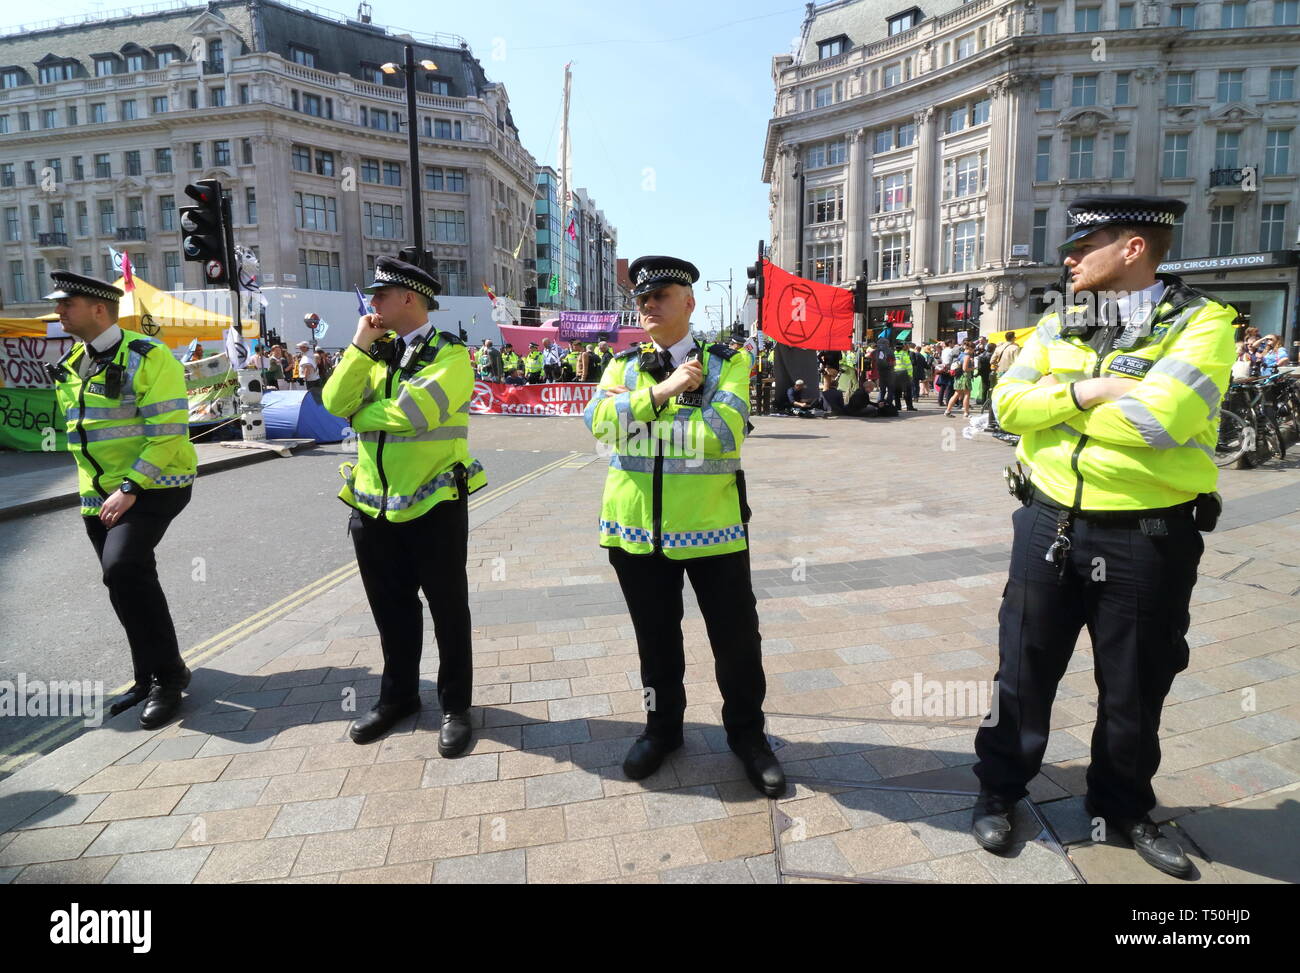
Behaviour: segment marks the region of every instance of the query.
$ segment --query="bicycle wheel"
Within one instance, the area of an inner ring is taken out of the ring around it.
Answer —
[[[1252,468],[1260,466],[1269,460],[1273,454],[1271,443],[1271,430],[1266,419],[1257,406],[1252,406],[1246,415],[1245,419],[1252,447],[1243,458],[1243,462],[1239,463],[1239,468]]]
[[[1253,445],[1247,426],[1240,416],[1228,410],[1221,410],[1220,415],[1219,435],[1215,453],[1215,464],[1222,468],[1236,463],[1248,454]]]

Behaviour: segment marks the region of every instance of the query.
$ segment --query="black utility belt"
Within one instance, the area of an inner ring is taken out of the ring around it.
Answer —
[[[1070,520],[1079,520],[1100,527],[1139,529],[1155,520],[1195,520],[1197,501],[1191,500],[1172,507],[1154,507],[1150,510],[1077,510],[1073,511],[1048,498],[1041,490],[1034,489],[1031,502],[1050,511],[1060,519],[1062,515],[1071,514]]]

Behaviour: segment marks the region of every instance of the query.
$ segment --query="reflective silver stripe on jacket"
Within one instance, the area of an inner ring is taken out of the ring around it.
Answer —
[[[1035,383],[1043,377],[1043,374],[1028,364],[1017,364],[1006,373],[1001,376],[1001,380],[1022,381],[1029,383]]]
[[[188,401],[185,397],[153,403],[139,408],[140,416],[147,419],[174,411],[188,411]]]
[[[153,425],[135,424],[125,426],[86,430],[86,437],[88,442],[97,442],[136,437],[159,437],[173,435],[188,435],[189,429],[188,424],[167,424]]]
[[[594,434],[594,423],[595,413],[600,403],[614,394],[610,390],[597,387],[583,412],[584,421],[589,431]]]
[[[1129,396],[1118,399],[1114,403],[1137,430],[1147,445],[1156,449],[1167,449],[1183,445],[1177,442],[1145,404]]]
[[[1160,358],[1148,372],[1148,376],[1155,374],[1163,374],[1172,377],[1192,390],[1205,402],[1211,414],[1218,410],[1222,396],[1214,380],[1192,364],[1176,358]]]
[[[88,407],[83,410],[75,406],[67,410],[66,417],[67,421],[72,422],[83,420],[115,420],[137,418],[141,414],[134,404],[124,405],[116,407]]]
[[[741,461],[737,459],[709,460],[686,458],[663,458],[663,470],[664,474],[685,475],[697,474],[712,475],[733,474],[741,469]],[[653,474],[655,461],[654,457],[644,457],[614,454],[610,458],[610,468],[627,472]]]
[[[354,496],[357,500],[370,506],[390,511],[399,511],[414,507],[441,489],[453,487],[455,483],[455,472],[450,470],[435,477],[419,488],[410,496],[390,495],[385,503],[383,496],[353,491]],[[467,467],[466,476],[467,481],[484,472],[482,465],[477,459]],[[350,488],[353,481],[349,480],[348,484]]]

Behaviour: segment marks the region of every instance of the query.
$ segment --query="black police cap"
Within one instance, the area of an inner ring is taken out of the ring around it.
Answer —
[[[56,286],[56,290],[44,296],[44,300],[55,301],[76,296],[80,296],[112,302],[120,302],[124,294],[122,290],[111,284],[98,279],[62,270],[57,270],[50,273],[51,278]]]
[[[634,261],[629,267],[628,273],[633,285],[633,298],[653,291],[669,284],[678,284],[690,287],[700,279],[700,273],[694,265],[682,259],[666,256],[643,256]]]
[[[374,281],[364,289],[365,293],[372,294],[383,288],[398,286],[417,292],[428,299],[435,310],[438,306],[436,298],[443,288],[435,276],[412,264],[392,257],[382,256],[376,260]]]
[[[1072,232],[1058,249],[1065,253],[1075,243],[1100,228],[1115,226],[1150,227],[1172,227],[1185,212],[1188,205],[1184,201],[1168,197],[1129,195],[1098,195],[1078,196],[1066,210]]]

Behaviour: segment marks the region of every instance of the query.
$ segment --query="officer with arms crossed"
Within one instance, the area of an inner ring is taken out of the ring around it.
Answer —
[[[749,359],[722,345],[705,346],[692,340],[689,321],[695,305],[692,286],[701,276],[692,263],[667,256],[638,258],[629,268],[642,326],[654,341],[614,357],[584,414],[588,429],[612,450],[602,504],[600,535],[625,596],[636,634],[648,715],[646,729],[629,751],[622,767],[630,780],[653,775],[669,752],[681,747],[685,711],[682,580],[689,576],[704,618],[714,657],[728,744],[739,757],[752,784],[771,798],[784,792],[785,776],[765,737],[762,704],[766,689],[755,599],[751,585],[747,525],[749,517],[739,456],[749,418]]]
[[[162,344],[139,333],[124,330],[116,323],[122,290],[101,281],[60,270],[50,274],[57,288],[44,299],[54,301],[63,330],[79,340],[57,365],[48,366],[59,404],[65,413],[69,448],[77,464],[83,521],[99,560],[112,606],[126,633],[132,656],[135,683],[109,708],[112,716],[147,700],[138,722],[145,730],[163,726],[174,718],[191,676],[180,655],[175,629],[157,573],[154,552],[172,521],[189,502],[197,470],[196,452],[189,439],[189,416],[184,367]]]
[[[1024,505],[1013,516],[1014,536],[1009,579],[1000,610],[999,706],[995,724],[981,727],[975,740],[981,793],[973,814],[973,835],[986,850],[1003,853],[1012,845],[1011,811],[1039,770],[1048,741],[1052,703],[1081,628],[1091,635],[1098,694],[1085,808],[1130,842],[1145,861],[1172,876],[1188,878],[1194,869],[1178,843],[1162,834],[1148,816],[1156,801],[1151,782],[1160,762],[1158,734],[1162,706],[1176,673],[1188,666],[1189,603],[1204,545],[1199,532],[1212,530],[1220,511],[1215,460],[1219,406],[1233,361],[1233,310],[1171,276],[1154,274],[1170,245],[1173,224],[1187,206],[1181,201],[1157,197],[1089,196],[1078,198],[1067,211],[1075,231],[1060,248],[1075,291],[1093,302],[1045,315],[993,392],[1002,428],[1022,436],[1017,456],[1031,474],[1008,470],[1008,480]]]
[[[359,319],[356,335],[323,389],[323,403],[332,414],[348,418],[358,440],[358,463],[341,468],[346,482],[339,498],[353,508],[349,527],[367,596],[379,631],[385,665],[377,707],[354,722],[349,735],[358,744],[370,743],[421,707],[418,689],[423,634],[420,589],[431,607],[440,661],[436,687],[443,717],[438,750],[445,758],[463,754],[471,740],[469,713],[472,684],[471,626],[467,584],[468,495],[487,485],[483,467],[470,456],[467,445],[469,404],[475,381],[467,350],[458,337],[434,329],[428,317],[442,288],[434,276],[403,260],[382,256],[376,261],[375,280],[367,289],[374,312]]]

